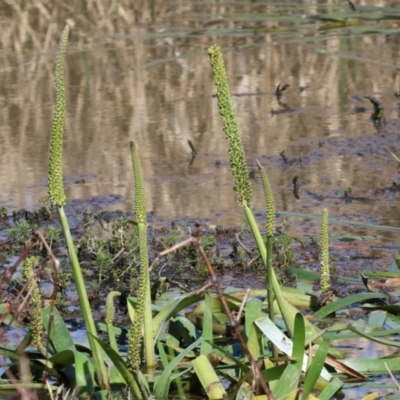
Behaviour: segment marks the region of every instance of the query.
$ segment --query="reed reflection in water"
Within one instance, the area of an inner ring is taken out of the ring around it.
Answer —
[[[72,1],[66,2],[7,1],[0,6],[2,34],[0,38],[0,168],[1,203],[15,207],[32,208],[38,206],[40,197],[46,194],[49,140],[54,98],[54,57],[60,33],[66,21],[71,25],[72,31],[67,59],[67,115],[64,146],[66,190],[69,199],[85,199],[112,194],[120,196],[121,203],[109,205],[110,209],[132,210],[133,173],[130,163],[129,142],[134,138],[139,145],[147,186],[148,209],[166,218],[200,217],[225,225],[237,225],[242,212],[235,202],[225,140],[214,94],[214,86],[206,50],[214,42],[223,48],[230,82],[249,165],[254,169],[256,157],[267,168],[278,209],[317,213],[329,206],[330,215],[360,216],[374,222],[400,226],[400,214],[395,197],[385,194],[383,200],[371,195],[376,187],[387,186],[397,179],[396,165],[388,157],[385,146],[395,149],[398,111],[393,92],[400,89],[397,70],[382,64],[399,65],[399,37],[395,35],[348,35],[344,29],[330,32],[317,31],[322,23],[312,20],[288,22],[281,18],[263,20],[262,15],[292,13],[313,15],[347,9],[343,1],[297,2],[298,8],[285,7],[285,2],[255,6],[251,4],[144,1]],[[388,122],[384,132],[377,132],[368,118],[373,108],[366,102],[360,104],[368,110],[364,113],[353,112],[365,94],[375,95],[384,103]],[[341,200],[342,189],[349,186],[363,196],[372,196],[372,202],[347,204]],[[263,207],[263,193],[258,175],[254,180],[254,206]],[[284,93],[280,105],[274,95],[276,86],[283,83],[291,85]],[[295,175],[300,179],[300,200],[292,195],[292,182]],[[195,145],[198,154],[193,160],[187,139]],[[289,156],[289,164],[285,164],[279,155],[282,150]],[[355,60],[352,55],[374,61],[378,63]],[[278,33],[277,28],[287,29],[288,33]],[[390,3],[381,1],[381,7]]]

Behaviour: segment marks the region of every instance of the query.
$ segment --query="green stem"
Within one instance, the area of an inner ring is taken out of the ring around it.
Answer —
[[[144,345],[146,357],[146,362],[147,372],[150,373],[154,372],[156,362],[154,348],[153,333],[153,329],[151,297],[150,280],[148,269],[148,261],[142,264],[140,268],[145,268],[146,270],[142,276],[146,275],[146,281],[144,311]],[[145,253],[140,256],[141,260],[148,259],[147,246],[147,231],[146,226],[142,224],[138,224],[138,228],[139,238],[145,237],[145,240],[140,240],[140,251]],[[141,292],[138,296],[142,296]],[[143,247],[142,243],[146,244]]]
[[[65,212],[63,207],[56,206],[59,218],[68,250],[74,278],[86,328],[87,329],[89,342],[92,353],[94,365],[97,375],[99,381],[99,385],[102,390],[108,389],[108,377],[106,367],[103,360],[100,346],[96,340],[97,334],[95,325],[88,298],[83,276],[77,256],[73,242]]]
[[[273,322],[274,320],[274,309],[273,305],[274,297],[273,293],[272,288],[269,287],[270,281],[271,283],[273,279],[272,274],[273,270],[272,263],[272,251],[273,237],[269,236],[267,236],[267,257],[266,261],[267,265],[266,270],[267,268],[267,277],[268,299],[268,303],[269,317]]]
[[[115,336],[113,324],[106,324],[107,331],[109,339],[110,345],[110,346],[113,350],[117,352],[119,351]]]
[[[267,271],[268,286],[268,294],[271,287],[274,294],[285,322],[289,331],[293,335],[294,333],[294,320],[295,312],[291,308],[285,299],[283,295],[278,281],[275,272],[272,267],[270,262],[270,267]],[[268,268],[268,264],[267,249],[265,245],[257,224],[253,214],[249,206],[243,204],[243,209],[248,222],[257,245],[260,254],[266,269]]]

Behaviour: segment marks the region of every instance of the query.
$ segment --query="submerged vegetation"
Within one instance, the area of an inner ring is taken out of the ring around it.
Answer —
[[[208,51],[216,88],[219,111],[227,139],[234,190],[246,219],[242,232],[228,232],[219,227],[205,231],[200,224],[193,224],[189,233],[178,225],[161,237],[148,229],[144,177],[138,148],[135,141],[130,146],[134,179],[134,214],[85,214],[83,226],[77,235],[70,227],[65,211],[68,201],[63,188],[62,155],[65,110],[64,66],[69,27],[65,26],[56,59],[56,101],[50,146],[49,195],[52,205],[44,198],[42,210],[32,214],[16,213],[9,235],[15,246],[2,243],[4,262],[11,256],[17,257],[13,265],[2,272],[2,282],[8,293],[1,306],[3,373],[0,389],[12,389],[25,399],[46,390],[51,398],[89,396],[97,398],[129,397],[139,399],[164,398],[177,395],[183,398],[198,394],[213,399],[229,398],[246,399],[326,399],[343,397],[343,388],[355,385],[370,388],[370,376],[388,375],[394,383],[372,382],[378,388],[398,387],[393,373],[400,371],[400,359],[396,353],[380,358],[352,358],[335,347],[336,340],[359,337],[391,348],[399,347],[398,342],[383,337],[400,333],[399,308],[395,292],[400,280],[398,260],[394,262],[390,272],[363,271],[362,279],[338,274],[329,255],[328,210],[322,210],[321,239],[307,244],[277,226],[273,190],[262,164],[257,161],[265,194],[265,235],[261,233],[255,217],[250,177],[221,49],[214,44]],[[263,276],[263,289],[241,289],[223,286],[217,273],[226,268],[228,256],[242,273],[250,269]],[[66,324],[69,312],[65,290],[75,287],[88,339],[87,344],[74,340]],[[312,247],[320,268],[296,267],[292,241]],[[5,343],[8,329],[22,329],[24,336],[18,345]],[[52,293],[45,295],[40,289],[40,280],[52,282]],[[221,235],[225,244],[232,240],[230,255],[221,256]],[[95,296],[101,304],[106,294],[106,311],[96,309]],[[8,223],[7,210],[0,209],[0,223]],[[295,196],[299,198],[299,184],[297,177],[293,180]],[[345,26],[361,25],[362,15],[355,24],[343,17]],[[208,275],[209,281],[197,285],[195,279]],[[387,279],[378,284],[368,280],[377,276]],[[187,271],[187,286],[178,277]],[[106,324],[95,324],[101,313]],[[116,313],[116,298],[124,313]],[[286,89],[285,85],[277,88],[277,97]],[[23,263],[22,277],[14,276]],[[97,223],[104,236],[94,231]],[[48,221],[48,227],[41,232],[44,220]],[[374,119],[383,119],[383,109]],[[354,310],[359,319],[349,318]],[[85,275],[92,275],[90,282],[85,282]]]

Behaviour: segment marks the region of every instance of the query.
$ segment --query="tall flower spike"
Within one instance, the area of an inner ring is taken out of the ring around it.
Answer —
[[[267,237],[273,237],[275,233],[275,208],[272,189],[271,188],[268,177],[265,171],[262,167],[258,160],[256,160],[258,166],[260,171],[263,185],[266,205],[266,231]]]
[[[329,248],[328,223],[328,211],[325,207],[322,214],[321,233],[321,260],[320,274],[321,272],[320,283],[321,289],[323,294],[329,292],[331,287],[330,280],[330,271]]]
[[[234,189],[237,194],[238,198],[240,204],[249,206],[252,195],[252,193],[247,165],[245,160],[245,156],[237,120],[234,110],[229,88],[225,67],[221,51],[218,46],[214,45],[208,49],[208,52],[216,86],[218,103],[220,115],[223,122],[223,128],[226,135],[230,142],[229,152],[230,160],[230,165],[234,180]]]
[[[139,156],[137,147],[132,140],[130,147],[134,173],[135,197],[135,214],[137,225],[139,239],[140,257],[140,278],[137,311],[135,315],[135,321],[128,347],[128,365],[132,372],[136,372],[140,364],[140,341],[142,334],[144,328],[144,346],[146,358],[146,364],[148,371],[154,369],[156,361],[154,351],[153,333],[151,299],[148,255],[147,240],[147,224],[145,194],[144,180]]]
[[[136,145],[134,141],[131,141],[130,145],[132,161],[133,165],[134,176],[135,196],[135,215],[137,224],[146,224],[147,222],[146,212],[145,195],[144,181],[143,176],[142,169]]]
[[[51,200],[54,205],[61,207],[65,205],[66,201],[63,185],[62,162],[62,155],[63,135],[66,107],[64,72],[65,57],[69,31],[69,27],[67,24],[63,31],[56,57],[56,67],[55,71],[56,83],[56,103],[53,120],[50,150],[49,179],[49,195]]]
[[[42,315],[43,303],[39,288],[36,281],[33,280],[34,276],[34,269],[39,263],[39,258],[35,256],[30,256],[25,259],[23,266],[22,271],[23,278],[25,282],[29,282],[27,286],[27,291],[28,293],[31,289],[31,293],[28,302],[30,309],[30,328],[32,335],[32,344],[38,349],[43,349],[43,330]]]

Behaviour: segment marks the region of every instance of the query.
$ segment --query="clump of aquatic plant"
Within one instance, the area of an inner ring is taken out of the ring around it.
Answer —
[[[102,356],[99,344],[95,339],[97,335],[96,329],[87,294],[84,280],[75,249],[69,227],[64,208],[66,201],[63,183],[62,162],[62,153],[64,124],[66,108],[65,83],[64,82],[65,57],[69,33],[69,25],[64,28],[62,35],[56,58],[56,68],[55,72],[56,78],[56,102],[53,120],[50,147],[49,178],[49,194],[52,204],[56,207],[59,218],[68,250],[77,291],[85,323],[89,336],[88,336],[98,380],[101,389],[106,389],[108,385],[107,371]]]
[[[38,266],[39,258],[35,256],[30,256],[25,259],[22,270],[22,275],[23,279],[26,284],[26,290],[29,295],[28,301],[30,318],[30,329],[32,336],[32,343],[37,349],[42,349],[43,345],[43,332],[42,313],[43,303],[39,288],[37,284],[37,280],[35,279],[34,268]]]
[[[266,205],[266,231],[267,263],[267,284],[273,280],[272,273],[273,269],[272,264],[272,252],[273,240],[275,232],[275,208],[272,190],[270,184],[268,177],[265,171],[260,164],[257,160],[257,162],[260,172],[264,190],[265,201]],[[270,319],[274,322],[274,317],[273,300],[274,300],[272,288],[269,288],[268,293],[269,315]]]
[[[216,45],[212,45],[208,50],[212,70],[217,91],[217,95],[219,111],[223,122],[224,131],[229,139],[230,145],[229,150],[231,170],[235,184],[234,188],[237,194],[240,205],[241,204],[255,240],[265,268],[267,272],[267,277],[271,279],[268,283],[268,287],[272,289],[289,331],[294,335],[294,319],[297,312],[296,308],[291,308],[286,302],[281,291],[280,285],[272,268],[271,262],[267,262],[269,257],[268,252],[250,207],[250,202],[252,194],[248,170],[245,160],[243,146],[241,140],[240,133],[229,89],[225,66],[220,48]]]
[[[140,257],[140,278],[138,300],[135,316],[134,325],[132,331],[128,349],[128,364],[133,372],[137,372],[140,365],[140,341],[142,334],[142,326],[144,326],[144,344],[146,359],[146,365],[148,370],[155,369],[155,363],[154,344],[152,332],[153,328],[152,320],[151,297],[148,254],[147,239],[147,222],[144,180],[140,161],[138,151],[136,144],[132,141],[130,145],[134,176],[135,194],[135,214],[139,241]]]
[[[328,211],[325,207],[322,212],[321,235],[321,239],[320,243],[321,249],[321,255],[320,260],[321,264],[320,271],[321,276],[320,279],[320,285],[325,304],[326,303],[330,302],[331,292],[331,279],[330,268],[329,245],[328,222]]]

